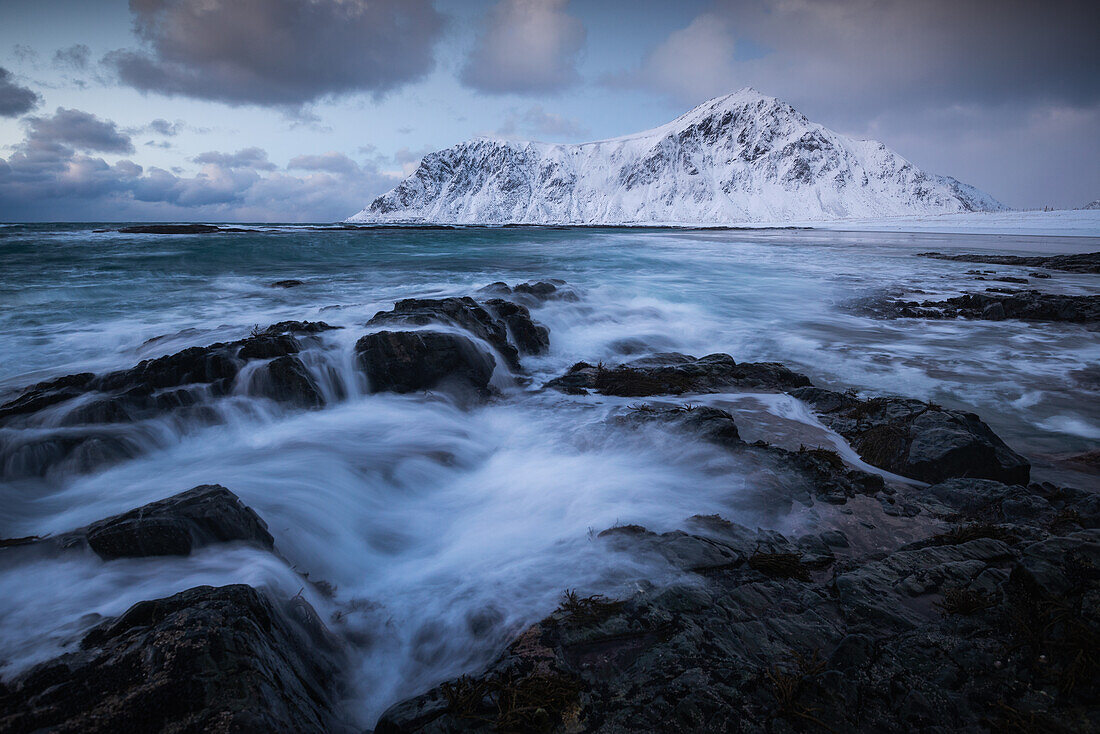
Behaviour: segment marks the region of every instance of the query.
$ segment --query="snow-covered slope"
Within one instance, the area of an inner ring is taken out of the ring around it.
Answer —
[[[476,139],[425,156],[415,173],[347,221],[360,223],[729,224],[764,221],[821,220],[1004,209],[988,195],[954,179],[927,174],[879,142],[850,139],[810,121],[786,103],[748,88],[704,103],[666,125],[634,135],[577,145]]]

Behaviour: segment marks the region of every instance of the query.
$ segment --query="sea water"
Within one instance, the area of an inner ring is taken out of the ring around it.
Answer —
[[[122,428],[144,449],[136,458],[110,466],[0,482],[0,537],[54,534],[208,482],[226,485],[267,522],[280,555],[233,545],[204,548],[188,557],[102,561],[89,553],[30,560],[0,550],[0,677],[73,648],[87,628],[137,602],[203,584],[248,583],[287,596],[302,592],[352,650],[350,713],[368,728],[387,705],[489,661],[516,632],[554,609],[564,589],[619,595],[675,576],[655,562],[609,552],[597,532],[622,522],[671,531],[692,515],[717,513],[742,524],[796,532],[805,516],[762,511],[742,500],[766,479],[716,449],[664,434],[626,431],[607,419],[637,401],[546,392],[539,386],[580,360],[612,364],[656,352],[729,353],[739,361],[780,361],[824,387],[909,396],[975,412],[1034,465],[1033,477],[1087,487],[1097,482],[1060,459],[1096,447],[1100,434],[1100,332],[1081,325],[1014,322],[875,320],[860,312],[858,302],[886,294],[934,300],[1005,283],[976,281],[969,269],[1027,278],[1029,269],[920,258],[919,251],[1050,254],[1100,251],[1099,238],[831,232],[808,230],[713,231],[549,228],[363,231],[287,226],[201,235],[128,235],[93,225],[0,225],[0,401],[28,385],[58,375],[119,369],[191,346],[245,337],[252,328],[284,320],[321,320],[340,327],[302,356],[329,398],[323,410],[293,410],[250,395],[244,383],[216,406],[218,420],[193,425],[166,417]],[[548,355],[523,358],[527,375],[518,380],[498,370],[499,396],[480,406],[461,405],[441,394],[370,394],[353,364],[352,348],[370,316],[401,298],[467,295],[494,281],[516,282],[561,278],[581,295],[576,301],[551,300],[532,312],[552,333]],[[801,404],[787,396],[730,394],[687,398],[733,409],[742,434],[794,447],[813,440],[859,460]],[[1030,283],[1050,292],[1097,294],[1096,276],[1051,271],[1052,278]],[[286,278],[304,281],[294,288],[271,287]]]

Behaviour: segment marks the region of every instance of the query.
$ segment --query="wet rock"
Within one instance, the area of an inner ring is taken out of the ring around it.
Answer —
[[[188,348],[173,354],[143,361],[132,368],[99,375],[87,373],[62,377],[29,387],[18,397],[0,407],[0,425],[15,416],[26,416],[90,393],[103,393],[102,400],[115,401],[116,407],[99,406],[100,413],[86,413],[87,422],[96,423],[147,417],[147,413],[173,407],[172,399],[162,400],[163,391],[186,386],[204,386],[213,396],[224,395],[247,360],[283,357],[299,353],[302,344],[293,335],[310,335],[336,328],[322,322],[302,322],[288,321],[275,324],[238,341]]]
[[[7,418],[14,416],[31,414],[78,396],[84,394],[95,377],[93,373],[80,373],[38,383],[25,389],[20,396],[0,406],[0,422]]]
[[[876,298],[859,302],[857,308],[862,312],[879,318],[968,319],[1000,320],[1009,319],[1042,322],[1094,323],[1100,320],[1100,296],[1051,294],[1033,290],[1019,290],[1004,292],[1000,289],[990,289],[983,293],[968,293],[941,301],[928,301],[920,302],[895,300],[888,298]],[[1022,279],[1000,278],[1020,283]]]
[[[676,531],[659,535],[636,526],[613,527],[598,536],[621,551],[657,555],[693,575],[694,582],[644,588],[621,600],[568,592],[557,610],[526,630],[487,668],[389,708],[376,732],[442,732],[502,729],[603,732],[684,730],[701,731],[1008,731],[1017,722],[1040,722],[1044,731],[1091,730],[1097,722],[1096,594],[1100,592],[1100,530],[1047,540],[1016,549],[996,539],[983,538],[952,546],[930,546],[837,561],[835,570],[795,578],[753,569],[753,555],[796,555],[782,538],[732,527],[730,542]],[[537,710],[544,712],[539,722],[521,718]],[[804,537],[798,547],[813,549],[817,546]],[[718,520],[699,518],[720,532]],[[520,693],[527,708],[515,706]]]
[[[545,353],[549,347],[549,330],[532,319],[528,308],[522,305],[501,299],[491,299],[484,301],[485,307],[498,319],[505,323],[509,339],[516,347],[520,353],[536,355]]]
[[[254,332],[245,339],[185,349],[170,355],[142,361],[133,368],[97,375],[85,373],[61,377],[26,388],[19,396],[0,406],[0,426],[14,429],[0,435],[0,465],[6,478],[41,475],[59,463],[82,470],[139,454],[144,437],[132,434],[126,435],[111,427],[134,423],[171,413],[194,423],[213,423],[217,418],[204,403],[228,395],[245,365],[252,360],[272,360],[253,375],[256,394],[298,407],[317,407],[324,403],[322,394],[297,355],[315,334],[337,328],[322,322],[285,321]]]
[[[172,555],[189,555],[193,549],[212,544],[230,542],[243,542],[271,551],[274,542],[263,520],[228,489],[219,485],[202,485],[173,496],[94,523],[86,527],[63,535],[58,541],[65,548],[85,543],[99,556],[108,560],[117,558]]]
[[[566,374],[547,383],[548,387],[571,393],[592,390],[606,395],[636,397],[690,393],[720,392],[731,388],[780,391],[810,385],[809,379],[778,363],[737,363],[730,355],[714,354],[699,359],[686,355],[670,353],[612,367],[581,362],[574,365]]]
[[[452,298],[439,299],[407,299],[397,302],[391,311],[379,312],[368,322],[368,326],[420,326],[439,325],[456,327],[487,343],[498,352],[511,369],[519,369],[518,351],[508,339],[508,333],[504,322],[496,318],[470,297]]]
[[[389,391],[403,393],[449,386],[472,390],[483,395],[487,393],[495,364],[493,356],[479,347],[469,338],[451,333],[420,330],[416,331],[382,331],[366,335],[357,342],[355,348],[360,367],[366,373],[372,392]]]
[[[138,225],[119,228],[116,232],[130,234],[207,234],[221,231],[220,227],[214,225],[200,224],[154,224],[150,225]]]
[[[918,253],[918,257],[966,262],[1020,266],[1027,267],[1036,267],[1082,273],[1100,273],[1100,252],[1071,255],[1037,256],[987,255],[970,254],[952,255],[935,252]]]
[[[292,288],[304,285],[304,281],[293,279],[286,279],[273,282],[269,284],[269,287],[286,289],[288,288]]]
[[[793,503],[812,505],[814,497],[832,504],[843,504],[856,495],[873,495],[885,489],[881,476],[848,467],[837,453],[824,449],[803,449],[797,452],[761,443],[749,444],[741,440],[733,417],[727,411],[705,406],[662,408],[641,404],[632,407],[627,413],[611,417],[611,424],[635,428],[646,425],[655,425],[721,446],[742,459],[746,470],[751,468],[769,473],[775,477],[775,482],[745,491],[740,501],[753,503],[753,509],[770,514],[789,512]]]
[[[271,334],[263,333],[250,338],[242,343],[236,357],[243,359],[271,359],[295,354],[300,351],[300,343],[291,334]]]
[[[971,477],[991,479],[1011,484],[1027,484],[1031,465],[1006,445],[974,413],[952,410],[910,399],[887,397],[862,400],[854,396],[811,388],[790,390],[792,395],[814,406],[825,424],[847,438],[861,457],[870,464],[900,475],[934,483],[953,477]]]
[[[321,407],[325,401],[320,389],[312,376],[299,358],[291,356],[282,356],[274,359],[259,369],[253,377],[252,386],[254,393],[280,402],[306,408]]]
[[[248,585],[199,586],[163,599],[140,602],[116,619],[104,623],[84,636],[80,650],[42,664],[0,688],[0,732],[196,732],[201,731],[256,732],[286,731],[323,732],[344,730],[336,709],[343,653],[304,600],[274,601]]]
[[[575,290],[567,285],[565,281],[557,279],[551,279],[544,281],[535,281],[519,284],[513,287],[503,282],[495,282],[476,291],[478,295],[500,298],[513,301],[529,307],[534,307],[551,300],[574,302],[579,300],[579,296]]]
[[[0,472],[7,479],[44,476],[53,468],[62,468],[83,472],[104,464],[114,463],[139,455],[143,447],[135,437],[108,430],[64,429],[52,435],[42,435],[41,431],[19,432],[11,431],[6,435],[0,435]]]

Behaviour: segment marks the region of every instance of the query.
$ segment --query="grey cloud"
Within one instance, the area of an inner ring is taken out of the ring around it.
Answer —
[[[196,156],[192,159],[195,163],[204,164],[211,164],[226,169],[275,170],[275,165],[268,160],[266,151],[257,147],[249,147],[231,154],[213,151],[203,153]]]
[[[298,166],[312,171],[308,176],[300,177],[276,172],[261,149],[248,149],[232,154],[204,153],[202,171],[192,177],[154,167],[147,169],[127,159],[112,164],[40,137],[41,128],[28,127],[26,136],[7,159],[0,158],[0,221],[53,220],[125,220],[334,221],[355,212],[373,197],[398,183],[396,178],[381,171],[377,164],[342,164],[340,153],[295,157]],[[113,128],[113,122],[97,121]]]
[[[300,155],[293,158],[288,162],[287,168],[301,170],[348,174],[360,171],[359,165],[345,155],[334,151],[325,153],[317,155]]]
[[[130,137],[119,131],[116,124],[112,121],[101,119],[89,113],[78,110],[58,107],[54,115],[47,117],[32,117],[27,119],[27,144],[35,148],[44,149],[55,149],[62,145],[79,150],[123,154],[133,152],[134,148]]]
[[[166,120],[159,118],[149,122],[148,129],[155,133],[168,137],[175,136],[179,133],[182,126],[180,122],[171,123]]]
[[[146,47],[141,50],[119,50],[107,55],[105,62],[116,70],[121,81],[140,90],[241,104],[293,107],[327,96],[358,92],[382,93],[424,76],[434,66],[433,49],[444,22],[429,0],[163,0],[131,0],[136,32]]]
[[[1100,23],[1100,6],[1091,0],[975,0],[961,3],[956,0],[774,0],[720,0],[686,27],[673,32],[651,52],[639,67],[612,78],[612,82],[655,89],[685,101],[697,101],[749,85],[771,93],[839,112],[863,113],[868,109],[913,109],[929,105],[990,104],[1021,100],[1087,105],[1100,100],[1100,45],[1095,40]],[[750,42],[771,52],[743,59],[737,50]]]
[[[502,0],[489,11],[482,29],[461,73],[462,83],[488,93],[535,94],[562,90],[577,83],[580,79],[576,66],[584,47],[587,33],[583,23],[565,12],[569,0]]]
[[[16,117],[31,111],[39,102],[39,96],[33,91],[15,83],[10,72],[4,68],[0,68],[0,117]]]
[[[86,45],[82,44],[75,44],[75,45],[62,49],[57,50],[53,57],[53,64],[58,67],[77,71],[86,69],[90,60],[91,52],[90,48]]]

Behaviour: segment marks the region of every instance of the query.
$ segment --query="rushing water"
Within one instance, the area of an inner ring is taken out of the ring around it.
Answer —
[[[24,386],[60,374],[121,368],[190,346],[243,337],[251,327],[288,319],[323,320],[340,327],[304,356],[331,400],[321,411],[290,410],[249,396],[246,383],[216,406],[218,420],[193,426],[166,418],[126,428],[146,450],[135,459],[90,472],[64,471],[0,484],[0,538],[63,531],[203,483],[227,485],[267,521],[282,558],[246,547],[212,547],[186,558],[101,561],[89,554],[24,559],[0,550],[0,674],[8,675],[71,647],[88,627],[136,602],[201,584],[243,582],[307,596],[355,650],[355,687],[349,707],[366,727],[389,703],[484,662],[518,629],[552,610],[564,588],[620,594],[643,579],[660,583],[667,569],[606,551],[591,533],[621,522],[672,530],[694,513],[720,513],[744,524],[796,529],[800,516],[764,512],[745,499],[762,480],[758,468],[738,466],[715,450],[609,426],[605,418],[631,401],[544,393],[537,386],[578,360],[614,362],[655,351],[728,352],[740,361],[779,360],[828,387],[912,396],[978,412],[1010,445],[1034,461],[1034,477],[1088,486],[1096,478],[1075,472],[1058,458],[1095,447],[1100,439],[1100,332],[1079,326],[993,322],[872,321],[849,306],[875,293],[925,291],[925,299],[984,287],[965,272],[976,267],[1026,277],[1027,270],[916,258],[925,250],[1026,254],[1100,251],[1098,239],[797,231],[720,232],[522,229],[339,231],[280,226],[256,233],[168,236],[97,233],[88,225],[2,225],[0,240],[0,401]],[[499,397],[480,407],[461,407],[441,395],[369,395],[352,365],[351,348],[370,316],[402,297],[464,295],[493,281],[519,281],[564,278],[583,295],[578,302],[550,301],[532,314],[551,329],[551,352],[525,361],[530,384],[498,374]],[[703,397],[737,410],[743,434],[796,445],[808,435],[835,442],[798,402],[784,396]],[[1098,293],[1096,276],[1056,273],[1040,287],[1057,292]],[[336,587],[330,598],[302,580],[305,575]],[[296,289],[271,288],[273,280],[305,280]]]

